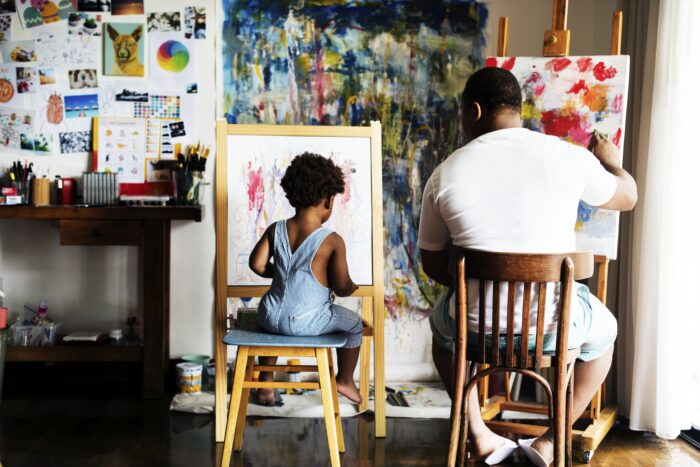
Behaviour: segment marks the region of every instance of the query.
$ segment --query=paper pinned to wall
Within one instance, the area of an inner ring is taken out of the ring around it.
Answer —
[[[0,66],[0,103],[5,104],[15,104],[22,99],[18,92],[16,80],[16,70],[14,66],[10,65]]]
[[[149,48],[150,75],[160,88],[177,90],[182,93],[186,92],[189,85],[195,82],[196,60],[194,41],[181,38],[183,34],[170,32],[154,32],[149,35]]]
[[[521,85],[524,95],[522,115],[524,126],[530,129],[559,137],[574,144],[587,147],[592,132],[596,130],[608,136],[611,141],[619,147],[622,155],[624,138],[625,120],[628,92],[629,56],[591,56],[573,57],[554,58],[540,57],[488,57],[486,66],[497,66],[512,71]],[[596,254],[604,255],[611,259],[616,259],[619,228],[619,212],[596,208],[580,201],[576,226],[577,250],[590,249]]]
[[[34,130],[34,110],[21,108],[7,107],[4,106],[0,108],[0,146],[10,149],[20,149],[20,134],[33,134]]]

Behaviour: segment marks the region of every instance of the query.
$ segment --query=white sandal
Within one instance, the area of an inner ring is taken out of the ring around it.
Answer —
[[[520,447],[524,452],[531,463],[538,467],[548,467],[550,464],[546,462],[544,458],[540,454],[540,453],[531,446],[537,438],[530,439],[521,439],[517,441]]]
[[[500,463],[512,455],[517,448],[517,444],[513,441],[509,439],[505,439],[504,445],[497,449],[488,456],[484,461],[487,465],[495,465]]]

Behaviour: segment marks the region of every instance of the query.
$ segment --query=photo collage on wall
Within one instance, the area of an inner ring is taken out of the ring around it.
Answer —
[[[207,8],[190,6],[149,11],[142,0],[0,0],[0,155],[89,155],[100,146],[93,132],[98,118],[131,118],[133,125],[140,126],[147,120],[151,122],[147,154],[129,154],[129,174],[143,176],[143,170],[134,171],[134,158],[175,157],[174,147],[184,142],[185,129],[194,125],[197,84],[196,41],[206,39]],[[119,171],[118,159],[110,161],[108,169]],[[132,141],[131,148],[142,146],[140,142]]]

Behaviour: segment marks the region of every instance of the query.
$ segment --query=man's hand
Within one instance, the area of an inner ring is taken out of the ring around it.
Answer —
[[[618,148],[609,140],[603,135],[596,131],[594,131],[589,141],[588,150],[592,152],[605,168],[609,171],[614,168],[620,168],[621,166],[620,154]]]

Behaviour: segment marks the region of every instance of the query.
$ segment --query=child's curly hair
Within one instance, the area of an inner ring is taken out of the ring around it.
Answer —
[[[345,186],[342,170],[329,159],[317,154],[306,152],[292,159],[291,165],[287,169],[281,181],[281,185],[291,205],[298,209],[316,205],[322,200],[344,192]]]

